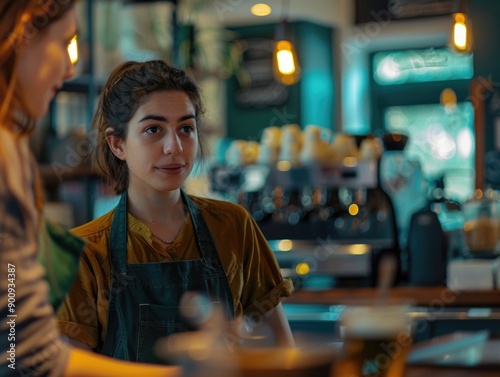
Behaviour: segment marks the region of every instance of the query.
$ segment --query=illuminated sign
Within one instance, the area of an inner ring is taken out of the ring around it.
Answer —
[[[424,82],[469,79],[473,77],[473,54],[456,54],[446,48],[437,49],[431,48],[423,50],[414,50],[387,52],[381,52],[374,55],[373,61],[374,79],[378,84],[383,85]]]

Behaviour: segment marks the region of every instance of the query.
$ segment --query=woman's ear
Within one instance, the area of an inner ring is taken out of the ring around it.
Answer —
[[[124,143],[123,139],[117,136],[110,134],[115,130],[111,127],[108,127],[105,132],[106,136],[105,138],[108,145],[111,150],[115,156],[121,160],[125,161],[126,160],[126,156],[124,147]]]

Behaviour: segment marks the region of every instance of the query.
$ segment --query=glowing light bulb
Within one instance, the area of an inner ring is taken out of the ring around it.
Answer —
[[[466,34],[467,30],[466,25],[463,23],[456,23],[454,26],[454,42],[456,46],[460,49],[464,49],[466,48],[467,38]]]
[[[71,40],[67,48],[68,50],[68,55],[69,53],[71,63],[74,64],[77,62],[78,58],[78,45],[77,36],[75,35]]]
[[[292,47],[290,42],[286,41],[279,41],[277,48],[277,57],[278,69],[281,73],[285,75],[289,75],[295,72],[295,68],[293,52],[291,50]]]
[[[257,3],[251,7],[251,13],[256,16],[261,17],[268,16],[272,11],[271,7],[267,4],[263,3]]]
[[[285,85],[292,85],[298,82],[300,78],[300,67],[298,57],[290,38],[291,34],[288,26],[285,22],[277,26],[276,37],[276,41],[274,45],[273,58],[273,68],[275,79],[279,82]]]
[[[453,15],[452,35],[451,40],[452,45],[458,52],[468,52],[471,50],[470,26],[464,13],[457,13]]]

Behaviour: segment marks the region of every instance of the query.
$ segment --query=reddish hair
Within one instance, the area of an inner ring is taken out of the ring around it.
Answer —
[[[27,115],[25,100],[27,93],[22,93],[16,84],[17,78],[17,66],[20,49],[30,41],[38,37],[46,30],[47,26],[60,19],[74,6],[77,0],[0,0],[0,97],[3,101],[0,105],[0,127],[12,130],[16,127],[16,131],[21,134],[30,134],[36,121]]]

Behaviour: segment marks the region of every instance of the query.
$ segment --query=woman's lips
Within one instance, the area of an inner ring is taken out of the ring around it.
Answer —
[[[168,164],[170,165],[166,165],[157,167],[157,170],[164,173],[174,175],[180,174],[184,169],[185,165],[179,164]]]

